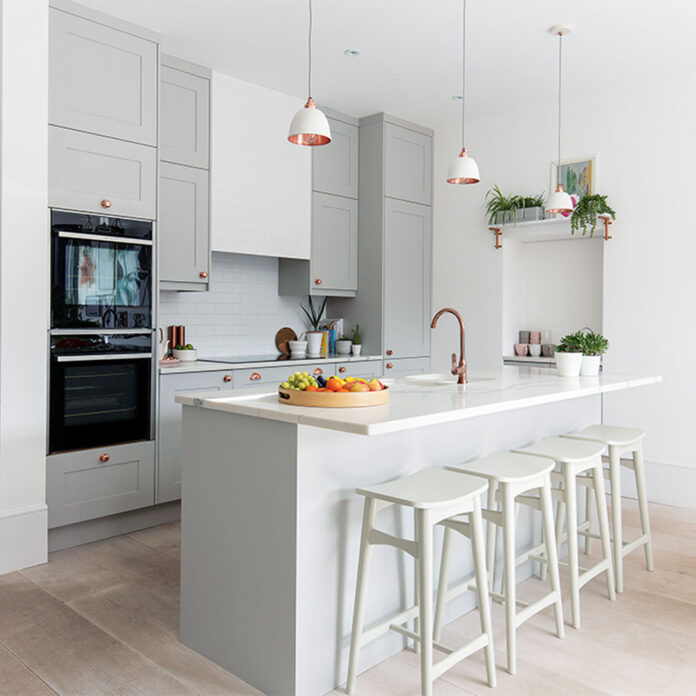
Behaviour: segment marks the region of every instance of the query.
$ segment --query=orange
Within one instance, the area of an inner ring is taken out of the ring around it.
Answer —
[[[326,384],[326,388],[331,391],[339,391],[342,385],[337,378],[331,377]]]

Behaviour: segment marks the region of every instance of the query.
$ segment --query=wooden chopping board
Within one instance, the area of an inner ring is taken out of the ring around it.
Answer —
[[[291,352],[287,341],[297,340],[297,336],[294,330],[289,327],[282,327],[277,333],[275,337],[275,342],[276,346],[281,353],[289,356]]]

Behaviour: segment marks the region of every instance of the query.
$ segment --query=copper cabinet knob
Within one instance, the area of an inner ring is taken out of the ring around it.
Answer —
[[[250,376],[249,379],[253,381],[259,380],[263,378],[262,377],[261,374],[257,372],[253,372]]]
[[[208,275],[208,274],[206,271],[202,271],[199,273],[199,277],[203,279],[207,279]]]
[[[391,350],[386,350],[386,355],[389,356],[393,355],[393,350],[389,349]]]
[[[316,278],[314,281],[315,286],[316,285],[320,285],[322,284],[322,280],[320,278]]]
[[[389,362],[390,363],[386,363],[385,367],[388,369],[392,369],[393,367],[393,363]]]
[[[105,453],[104,453],[100,455],[99,454],[99,458],[100,462],[105,463],[109,461],[110,459],[110,455]]]
[[[106,209],[110,208],[112,205],[111,201],[107,199],[105,199],[101,201],[101,206]]]
[[[321,368],[317,368],[313,371],[313,375],[319,375],[323,374],[323,370]]]
[[[227,374],[225,376],[224,374],[223,381],[226,383],[228,383],[232,381],[232,376]]]
[[[339,372],[341,373],[345,373],[346,371],[346,367],[343,366],[339,368]]]

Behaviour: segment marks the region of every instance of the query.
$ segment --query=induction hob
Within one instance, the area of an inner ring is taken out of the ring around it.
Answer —
[[[239,355],[222,357],[201,358],[201,360],[209,362],[233,364],[267,362],[274,362],[290,360],[290,356],[283,354],[266,354],[268,355],[237,356]]]

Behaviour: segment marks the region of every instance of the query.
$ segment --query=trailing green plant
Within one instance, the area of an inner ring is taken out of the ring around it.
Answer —
[[[359,345],[361,344],[361,341],[362,337],[359,329],[359,325],[357,323],[354,329],[353,328],[352,336],[352,340],[354,344]]]
[[[498,215],[502,218],[502,224],[510,221],[517,222],[517,209],[523,207],[520,197],[515,195],[507,196],[504,195],[498,185],[494,185],[493,188],[486,193],[486,198],[488,201],[485,208],[488,215],[489,224],[496,224]]]
[[[556,348],[556,352],[565,353],[584,353],[584,346],[585,336],[582,330],[564,336]]]
[[[608,215],[615,221],[615,212],[608,204],[606,200],[608,196],[597,194],[587,194],[581,198],[573,210],[571,217],[571,233],[573,234],[581,228],[583,236],[586,234],[588,227],[590,228],[590,236],[592,237],[596,228],[598,215]]]
[[[583,354],[589,356],[596,356],[604,354],[609,349],[609,342],[603,335],[590,331],[584,334],[582,343],[583,349]]]
[[[305,308],[301,303],[300,306],[307,317],[313,330],[315,331],[319,330],[320,322],[326,307],[327,297],[324,297],[323,301],[318,312],[315,309],[313,302],[312,296],[308,296],[309,305],[309,309]]]

